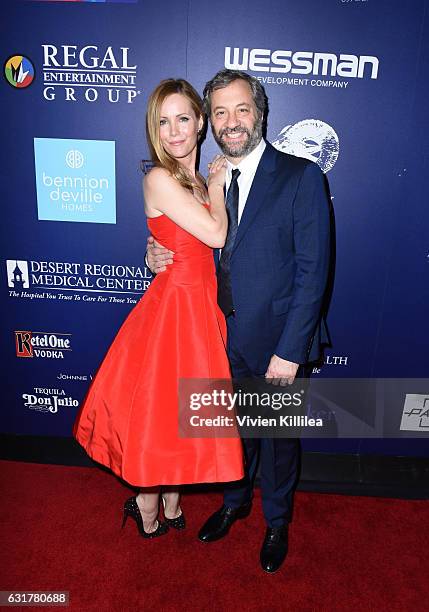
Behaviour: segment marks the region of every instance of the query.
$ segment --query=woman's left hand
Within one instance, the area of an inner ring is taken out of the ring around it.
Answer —
[[[208,164],[209,172],[207,183],[209,187],[215,185],[217,185],[223,188],[225,184],[226,172],[227,165],[225,155],[216,155],[212,161],[212,162]]]

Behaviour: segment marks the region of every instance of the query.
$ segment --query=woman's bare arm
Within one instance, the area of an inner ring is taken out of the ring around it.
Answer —
[[[223,157],[217,156],[210,166],[210,170],[208,182],[208,189],[210,201],[210,210],[204,207],[173,178],[169,174],[164,168],[154,168],[144,177],[144,192],[147,211],[155,211],[166,215],[181,227],[209,246],[215,248],[223,247],[226,238],[227,226],[227,216],[225,208],[223,188],[225,180],[226,161]]]

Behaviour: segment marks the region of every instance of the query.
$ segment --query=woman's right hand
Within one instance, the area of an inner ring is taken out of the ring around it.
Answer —
[[[208,164],[209,172],[207,181],[208,189],[210,189],[210,187],[217,186],[223,189],[225,184],[227,163],[224,155],[216,155],[213,159],[211,163]]]

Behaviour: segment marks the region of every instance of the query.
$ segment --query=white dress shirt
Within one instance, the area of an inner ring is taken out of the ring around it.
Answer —
[[[251,153],[249,154],[237,165],[232,164],[228,159],[227,164],[225,188],[227,193],[231,181],[233,169],[240,169],[240,175],[238,178],[239,195],[238,218],[238,225],[240,222],[256,171],[263,153],[266,147],[266,143],[263,138]]]
[[[227,193],[231,181],[233,169],[240,169],[240,175],[238,178],[239,196],[238,219],[238,225],[240,222],[256,171],[263,153],[266,147],[266,143],[264,139],[261,140],[252,152],[248,155],[237,165],[232,164],[228,159],[227,164],[225,187]],[[145,259],[145,263],[148,268],[147,253],[146,251]],[[221,252],[221,249],[219,249],[219,256]]]

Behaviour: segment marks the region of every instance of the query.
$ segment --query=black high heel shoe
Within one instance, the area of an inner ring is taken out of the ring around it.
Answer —
[[[164,516],[166,524],[171,527],[177,530],[181,530],[186,528],[186,524],[185,518],[182,510],[181,514],[178,517],[174,518],[169,518],[165,516],[165,509],[166,503],[164,497],[162,497],[162,499],[164,510]]]
[[[128,516],[131,516],[136,522],[138,530],[141,536],[145,538],[154,538],[165,534],[168,532],[169,528],[167,524],[163,523],[158,520],[158,525],[155,531],[151,532],[146,532],[144,528],[142,516],[136,500],[136,496],[132,496],[124,502],[124,513],[122,525],[122,529],[124,527]]]

